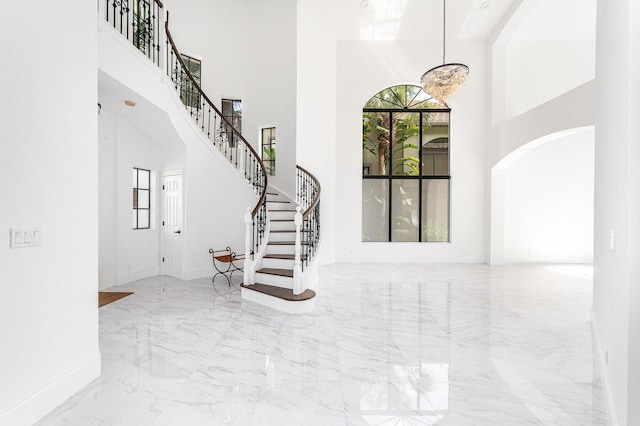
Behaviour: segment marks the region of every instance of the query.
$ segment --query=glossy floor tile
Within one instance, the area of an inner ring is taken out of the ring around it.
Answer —
[[[222,279],[213,286],[208,278],[187,282],[167,277],[157,277],[110,289],[136,293],[100,309],[100,339],[103,375],[41,421],[40,425],[453,425],[606,425],[605,401],[595,365],[590,322],[591,296],[591,267],[585,266],[409,265],[332,265],[321,267],[316,309],[310,314],[298,316],[284,314],[240,299],[237,282],[230,290]]]

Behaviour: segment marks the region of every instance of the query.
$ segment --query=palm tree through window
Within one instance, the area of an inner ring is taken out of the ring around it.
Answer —
[[[418,85],[399,85],[382,90],[369,99],[363,108],[362,131],[362,241],[450,242],[450,206],[449,121],[450,109],[430,97]]]

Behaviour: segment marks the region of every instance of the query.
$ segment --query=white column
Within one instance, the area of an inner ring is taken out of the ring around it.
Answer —
[[[244,284],[249,285],[254,284],[253,271],[253,262],[251,258],[252,242],[252,218],[251,211],[250,207],[246,207],[246,211],[244,216],[245,228],[245,256],[243,273],[244,275]]]

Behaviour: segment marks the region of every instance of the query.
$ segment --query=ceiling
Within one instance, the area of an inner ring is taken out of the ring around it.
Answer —
[[[443,22],[443,0],[298,0],[299,5],[314,16],[320,22],[326,22],[327,31],[332,32],[337,39],[386,40],[436,40],[442,38]],[[524,0],[448,0],[446,4],[447,39],[487,39],[506,17],[510,15],[512,8]]]
[[[181,142],[165,112],[132,90],[103,72],[98,70],[98,97],[102,110],[110,112],[127,120],[133,127],[146,136],[154,143],[162,147],[181,146]],[[131,100],[135,102],[135,108],[125,105],[125,100]]]
[[[595,33],[596,0],[447,0],[446,5],[446,39],[488,40],[497,35],[504,23],[519,9],[524,13],[513,36],[515,41],[570,40],[594,40]],[[312,14],[337,40],[442,40],[444,0],[297,0],[302,9]]]

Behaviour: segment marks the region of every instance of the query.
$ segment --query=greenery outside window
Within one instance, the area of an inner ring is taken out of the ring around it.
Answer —
[[[222,99],[222,114],[231,125],[236,129],[238,133],[242,134],[242,100]],[[233,134],[231,127],[225,124],[221,130],[229,144],[230,147],[236,147],[236,139]]]
[[[236,129],[240,133],[242,133],[242,101],[240,100],[222,99],[222,114]]]
[[[133,167],[133,229],[150,229],[150,170]]]
[[[267,128],[262,128],[262,160],[268,175],[273,176],[275,175],[276,157],[276,127],[271,127]]]
[[[362,241],[450,242],[450,222],[449,118],[450,109],[431,98],[419,86],[400,85],[385,89],[373,96],[363,107],[362,170],[363,181],[362,216]]]
[[[180,82],[180,96],[184,105],[198,110],[200,109],[200,94],[199,92],[191,80],[185,75]],[[183,61],[186,67],[193,76],[197,84],[201,87],[201,61],[186,55],[181,55]]]
[[[133,36],[133,44],[142,52],[146,55],[150,55],[152,31],[151,10],[150,0],[133,0],[132,4],[133,12],[133,20],[132,24]]]

